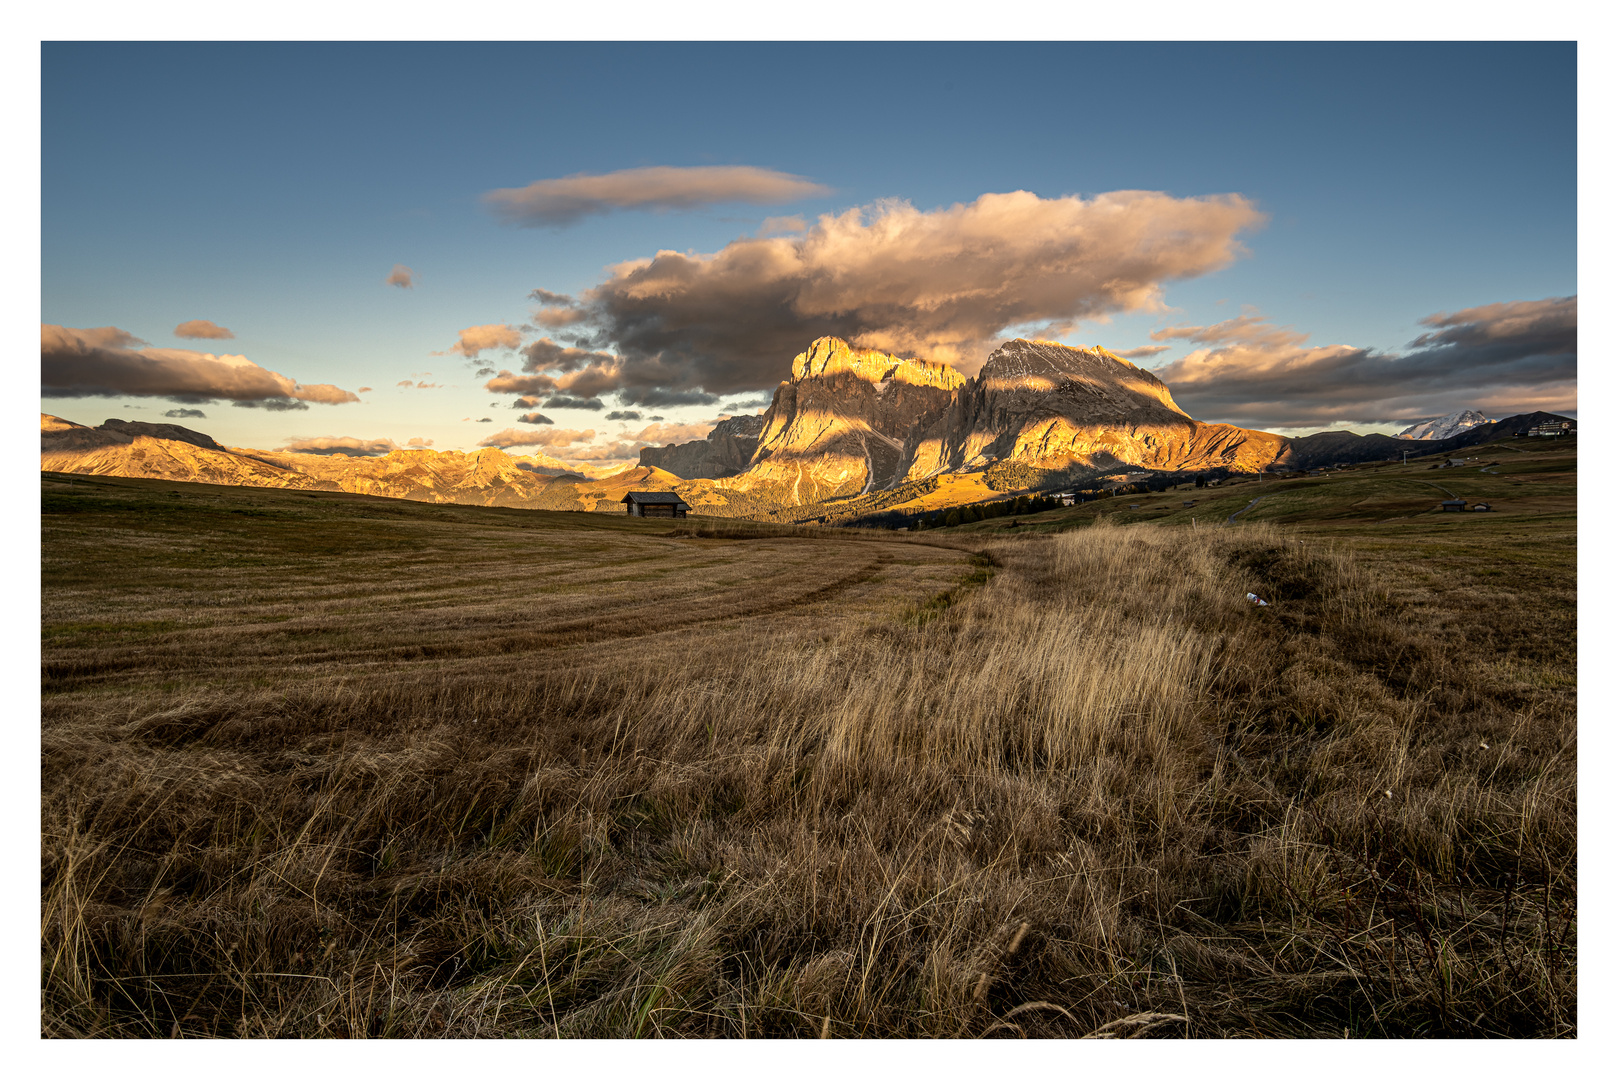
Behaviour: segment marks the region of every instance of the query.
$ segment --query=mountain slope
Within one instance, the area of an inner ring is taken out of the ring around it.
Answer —
[[[1474,410],[1464,410],[1451,415],[1417,423],[1396,434],[1397,438],[1422,441],[1433,440],[1441,440],[1454,437],[1473,427],[1490,422],[1483,414]]]
[[[734,416],[719,422],[705,439],[661,447],[647,447],[640,451],[640,465],[658,468],[687,479],[715,479],[735,475],[747,469],[757,448],[764,423],[763,416]]]

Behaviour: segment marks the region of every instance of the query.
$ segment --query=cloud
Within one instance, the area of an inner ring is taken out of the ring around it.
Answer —
[[[545,305],[556,306],[573,306],[577,301],[570,295],[557,293],[537,287],[528,295],[530,299]]]
[[[1419,323],[1432,329],[1412,340],[1405,352],[1382,352],[1346,345],[1308,346],[1308,334],[1270,324],[1251,308],[1236,318],[1208,326],[1174,327],[1152,333],[1156,340],[1184,340],[1205,346],[1153,372],[1169,386],[1178,403],[1194,416],[1252,427],[1293,429],[1337,423],[1404,423],[1473,407],[1493,416],[1524,410],[1570,411],[1577,407],[1577,296],[1495,304],[1426,316]]]
[[[478,446],[506,448],[520,446],[564,447],[574,444],[594,440],[596,433],[592,428],[584,431],[552,428],[534,431],[525,431],[509,428],[493,434],[479,441]]]
[[[629,422],[644,420],[644,415],[637,411],[616,410],[606,414],[605,419],[609,421],[622,421]]]
[[[208,320],[194,319],[179,324],[173,331],[174,336],[182,338],[195,339],[232,339],[236,336],[229,329],[221,327]]]
[[[406,442],[406,447],[411,448],[427,448],[433,445],[434,440],[417,437],[413,437]]]
[[[1126,359],[1133,360],[1148,358],[1169,350],[1173,346],[1163,345],[1145,346],[1117,352],[1116,355]]]
[[[840,336],[859,346],[952,363],[970,375],[1011,327],[1098,318],[1117,312],[1161,310],[1164,284],[1217,271],[1244,252],[1237,238],[1266,219],[1241,195],[1182,198],[1140,190],[1046,199],[1020,190],[926,212],[896,200],[822,216],[803,235],[741,238],[712,254],[668,252],[611,267],[607,280],[583,294],[569,317],[590,329],[596,350],[566,349],[546,337],[524,349],[525,371],[550,377],[560,389],[581,397],[616,392],[624,404],[654,407],[718,403],[720,396],[771,389],[785,373],[788,360],[820,335]]]
[[[356,393],[364,393],[371,392],[374,388],[367,386],[361,386],[356,389]]]
[[[201,419],[205,419],[206,415],[202,410],[186,408],[179,408],[166,411],[163,415],[168,418],[183,419],[181,418]]]
[[[415,272],[403,264],[395,264],[389,274],[383,281],[387,285],[408,289],[413,288],[415,281]]]
[[[545,399],[542,406],[557,409],[579,409],[595,411],[599,411],[605,407],[604,403],[597,399],[578,398],[562,394],[554,394]]]
[[[719,203],[781,204],[829,193],[830,189],[806,178],[754,166],[708,166],[686,167],[657,166],[627,169],[605,174],[574,174],[562,178],[537,181],[521,188],[496,189],[485,194],[482,199],[496,217],[508,224],[526,227],[569,225],[585,216],[623,209],[685,209]]]
[[[128,332],[112,327],[77,329],[41,324],[41,397],[59,398],[130,396],[164,398],[182,404],[198,404],[225,399],[239,406],[286,410],[308,408],[306,403],[337,404],[359,400],[357,394],[329,384],[304,384],[259,366],[239,355],[217,355],[182,349],[132,348],[143,343]]]
[[[318,436],[307,438],[285,440],[282,449],[287,452],[332,456],[337,455],[362,457],[371,456],[381,456],[400,448],[390,439],[364,439],[353,437]]]
[[[752,414],[769,406],[772,400],[772,394],[764,393],[747,398],[742,398],[726,403],[720,407],[720,412],[732,415]]]
[[[532,425],[552,425],[554,421],[540,413],[536,412],[530,412],[522,415],[517,422]]]
[[[713,422],[683,424],[677,423],[652,423],[630,438],[644,445],[660,445],[682,443],[706,439],[714,426]]]
[[[475,359],[485,350],[507,349],[514,350],[521,346],[522,338],[518,330],[506,324],[488,324],[466,328],[460,331],[457,342],[448,350],[459,353],[469,359]]]
[[[401,388],[430,389],[442,388],[442,384],[430,383],[423,381],[415,381],[407,379],[398,382],[396,386]]]
[[[766,236],[801,233],[807,230],[808,225],[804,218],[795,215],[783,217],[769,217],[764,220],[757,235]]]
[[[482,423],[491,423],[493,422],[492,418],[488,417],[482,417],[475,422]]]

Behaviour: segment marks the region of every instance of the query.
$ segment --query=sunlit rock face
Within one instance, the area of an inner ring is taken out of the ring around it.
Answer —
[[[650,447],[640,450],[640,465],[654,467],[686,479],[715,479],[734,476],[747,469],[759,444],[759,438],[764,426],[764,417],[755,415],[731,417],[718,423],[705,439],[662,447]]]
[[[1189,417],[1174,401],[1168,389],[1157,377],[1102,348],[1076,348],[1051,342],[1018,339],[1001,344],[972,379],[955,394],[950,409],[919,436],[906,476],[916,480],[946,470],[986,468],[1000,461],[1013,461],[1041,468],[1138,466],[1152,469],[1257,468],[1274,460],[1286,444],[1280,437],[1222,425],[1205,425]]]
[[[1176,405],[1167,387],[1150,373],[1102,348],[1075,348],[1051,342],[1016,339],[1002,344],[970,380],[946,365],[853,348],[838,338],[821,338],[793,360],[791,379],[778,387],[750,468],[728,483],[740,489],[763,483],[784,486],[792,503],[887,488],[947,471],[976,471],[1006,460],[1050,470],[1076,465],[1108,469],[1125,466],[1167,470],[1217,468],[1255,470],[1274,461],[1287,444],[1278,436],[1196,421]]]
[[[41,469],[65,473],[142,477],[213,484],[310,490],[334,490],[423,501],[512,506],[534,505],[557,475],[571,471],[551,459],[515,459],[492,447],[469,454],[425,449],[401,449],[379,456],[322,455],[224,447],[208,436],[179,426],[109,420],[96,429],[41,414]]]
[[[967,379],[948,365],[898,357],[880,351],[855,349],[841,338],[816,339],[807,351],[793,358],[791,379],[780,384],[764,417],[758,447],[739,487],[765,482],[792,489],[794,503],[889,486],[906,476],[913,445],[922,430],[943,414]]]

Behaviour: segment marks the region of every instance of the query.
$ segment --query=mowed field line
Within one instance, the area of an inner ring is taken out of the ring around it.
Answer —
[[[848,540],[670,538],[655,533],[586,531],[567,528],[486,529],[428,519],[385,524],[386,550],[376,550],[377,521],[277,521],[257,534],[215,514],[184,514],[156,524],[130,513],[46,515],[44,578],[53,585],[42,613],[42,673],[47,694],[123,679],[134,669],[167,679],[294,669],[311,675],[347,667],[542,653],[560,648],[679,632],[713,623],[746,622],[867,592],[872,603],[917,603],[949,586],[965,571],[966,552],[940,546]],[[92,552],[116,549],[120,571],[111,582],[96,574],[77,581],[65,567],[83,566]],[[347,551],[326,551],[333,529],[355,541]]]

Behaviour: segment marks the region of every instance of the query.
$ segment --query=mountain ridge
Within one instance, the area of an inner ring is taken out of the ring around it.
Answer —
[[[1195,420],[1175,403],[1169,388],[1151,373],[1108,351],[1018,338],[1001,344],[972,378],[944,364],[895,356],[827,336],[796,356],[763,415],[726,418],[703,440],[642,449],[639,464],[608,473],[539,455],[518,459],[495,447],[466,452],[401,448],[373,457],[225,447],[204,433],[177,425],[109,419],[96,429],[41,413],[41,470],[134,476],[228,484],[345,491],[426,501],[576,510],[615,510],[625,490],[675,490],[700,514],[813,518],[820,503],[868,496],[891,502],[940,477],[979,478],[959,489],[967,499],[1001,492],[1096,484],[1140,473],[1225,474],[1395,458],[1413,448],[1426,455],[1470,446],[1556,418],[1550,413],[1524,414],[1474,426],[1448,439],[1415,439],[1332,431],[1296,438]]]

